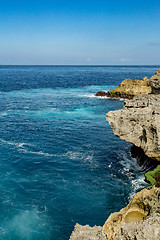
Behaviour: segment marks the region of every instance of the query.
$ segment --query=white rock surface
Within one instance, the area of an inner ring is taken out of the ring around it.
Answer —
[[[110,111],[106,116],[106,118],[112,128],[115,135],[128,142],[132,143],[136,146],[142,148],[145,154],[149,157],[160,161],[160,95],[154,94],[150,94],[146,95],[140,95],[136,96],[131,100],[125,100],[123,109],[114,111]]]

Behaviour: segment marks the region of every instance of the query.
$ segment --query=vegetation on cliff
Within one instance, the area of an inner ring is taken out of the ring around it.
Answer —
[[[145,181],[152,185],[152,186],[155,185],[156,187],[160,187],[160,165],[159,165],[152,171],[148,171],[145,175]]]

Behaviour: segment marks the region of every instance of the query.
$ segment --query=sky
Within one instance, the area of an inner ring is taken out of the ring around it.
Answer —
[[[0,65],[15,65],[42,65],[135,65],[160,65],[160,0],[96,0],[67,0],[38,0],[2,0],[0,6]]]

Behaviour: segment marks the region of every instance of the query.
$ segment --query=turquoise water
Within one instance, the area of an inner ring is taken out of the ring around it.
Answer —
[[[98,98],[93,95],[100,90],[107,91],[116,87],[126,77],[142,79],[145,75],[149,77],[156,71],[157,66],[115,66],[103,66],[99,67],[91,66],[18,66],[0,66],[0,121],[1,125],[0,132],[0,212],[0,239],[27,240],[45,239],[50,240],[63,240],[68,239],[76,223],[94,225],[103,225],[110,213],[118,210],[124,206],[135,192],[144,186],[143,175],[136,163],[135,159],[131,158],[129,150],[132,145],[115,137],[105,118],[106,113],[111,110],[122,108],[124,101],[116,99]]]

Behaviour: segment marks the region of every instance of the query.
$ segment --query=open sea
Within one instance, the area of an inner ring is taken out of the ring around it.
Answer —
[[[135,192],[146,186],[143,175],[140,168],[130,154],[131,144],[124,141],[115,136],[105,117],[108,111],[122,108],[124,100],[95,97],[95,93],[100,90],[108,91],[118,86],[124,78],[141,79],[146,76],[150,78],[159,66],[0,66],[0,240],[68,240],[75,224],[103,225],[110,213],[118,211],[126,205]]]

